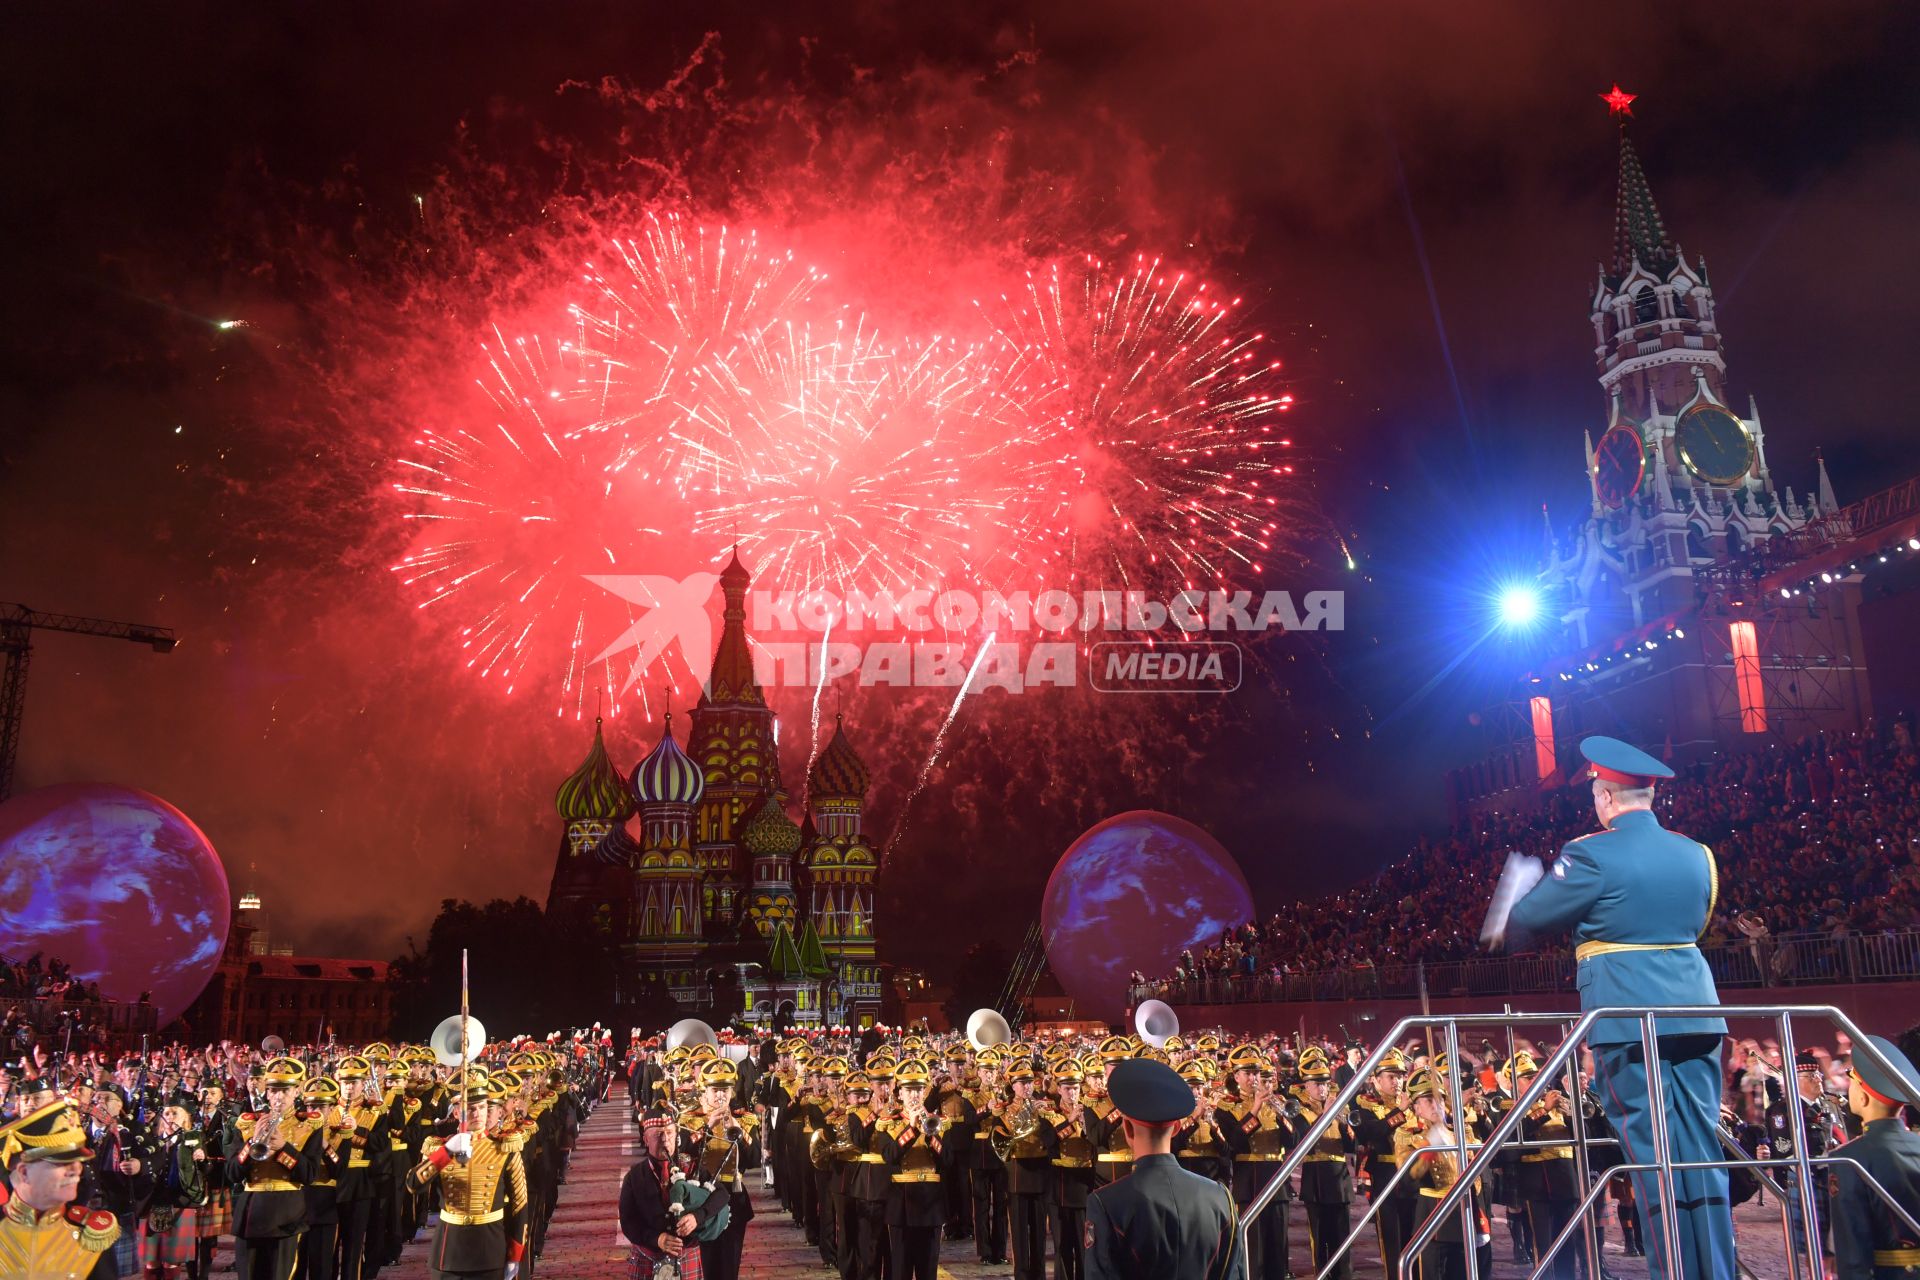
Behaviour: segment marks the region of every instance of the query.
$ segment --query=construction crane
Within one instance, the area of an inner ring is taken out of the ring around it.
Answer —
[[[0,679],[0,801],[10,796],[21,725],[34,630],[62,632],[126,640],[146,644],[159,654],[173,651],[178,640],[170,628],[77,616],[45,613],[17,603],[0,603],[0,651],[5,657],[4,677]]]

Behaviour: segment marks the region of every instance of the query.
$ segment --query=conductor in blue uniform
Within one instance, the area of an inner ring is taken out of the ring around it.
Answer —
[[[1247,1280],[1234,1202],[1220,1182],[1182,1169],[1170,1148],[1178,1124],[1193,1113],[1195,1101],[1189,1085],[1166,1064],[1147,1059],[1127,1059],[1115,1066],[1108,1081],[1109,1096],[1121,1115],[1133,1155],[1132,1172],[1088,1195],[1084,1231],[1084,1274],[1087,1280]]]
[[[1717,869],[1708,847],[1662,827],[1651,808],[1657,783],[1674,775],[1667,765],[1626,742],[1596,735],[1579,744],[1586,763],[1576,779],[1589,785],[1601,830],[1566,843],[1549,873],[1513,908],[1505,928],[1507,946],[1521,950],[1540,937],[1572,928],[1582,1008],[1718,1005],[1716,986],[1697,942],[1710,922],[1717,895]],[[1660,1178],[1654,1173],[1631,1174],[1652,1276],[1675,1280],[1733,1280],[1735,1260],[1727,1171],[1719,1168],[1678,1172],[1674,1188],[1679,1258],[1671,1263]],[[1656,1024],[1657,1063],[1671,1160],[1700,1163],[1722,1159],[1717,1130],[1722,1092],[1721,1048],[1727,1025],[1720,1017],[1660,1017]],[[1596,1062],[1595,1086],[1629,1163],[1652,1163],[1656,1149],[1640,1019],[1598,1020],[1587,1038]]]

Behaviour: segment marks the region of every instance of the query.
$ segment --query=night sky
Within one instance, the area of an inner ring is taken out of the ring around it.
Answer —
[[[1806,492],[1821,448],[1843,503],[1920,469],[1912,340],[1920,314],[1920,14],[1910,5],[1104,4],[24,6],[7,30],[6,290],[0,294],[0,600],[175,626],[185,641],[171,656],[102,641],[46,636],[36,650],[17,787],[96,778],[147,787],[191,814],[303,951],[391,955],[450,896],[543,895],[558,838],[550,794],[584,754],[591,728],[483,689],[452,664],[386,569],[397,544],[367,497],[389,473],[406,425],[383,422],[376,387],[413,378],[473,316],[454,304],[456,278],[508,259],[555,193],[601,181],[665,136],[613,123],[667,119],[647,98],[685,73],[710,100],[786,104],[749,149],[675,136],[712,207],[770,203],[764,166],[782,145],[810,150],[824,200],[858,198],[850,156],[922,157],[936,184],[997,146],[1032,182],[1028,236],[1183,253],[1237,290],[1284,360],[1318,503],[1361,561],[1352,575],[1321,545],[1286,585],[1348,590],[1347,632],[1285,650],[1230,710],[1161,708],[1162,728],[1119,744],[1090,733],[1042,786],[1010,747],[1023,721],[1007,711],[955,722],[955,752],[917,800],[882,897],[895,960],[932,963],[976,933],[1017,939],[1064,841],[1110,811],[1150,804],[1214,830],[1270,905],[1343,884],[1443,821],[1439,780],[1469,708],[1497,697],[1513,664],[1493,645],[1437,682],[1433,675],[1478,627],[1487,584],[1533,568],[1542,506],[1570,521],[1585,502],[1580,432],[1605,427],[1587,316],[1597,261],[1609,251],[1618,142],[1598,95],[1615,81],[1640,96],[1631,130],[1671,234],[1711,270],[1736,406],[1757,397],[1776,482]],[[887,836],[924,750],[885,760],[871,828]],[[872,703],[848,711],[868,735],[924,744],[932,727]],[[895,299],[938,294],[947,261],[922,248]],[[658,736],[656,724],[614,725],[614,755],[627,765]],[[428,242],[469,252],[453,273],[421,251]]]

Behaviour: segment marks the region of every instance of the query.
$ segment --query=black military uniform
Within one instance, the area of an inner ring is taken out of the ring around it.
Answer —
[[[997,1045],[982,1051],[976,1060],[981,1076],[980,1083],[964,1096],[976,1113],[977,1126],[969,1163],[974,1222],[973,1235],[977,1258],[993,1266],[1007,1263],[1008,1217],[1008,1175],[1005,1165],[994,1152],[987,1135],[994,1110],[1004,1101],[995,1083],[1002,1058]]]
[[[819,1234],[816,1242],[824,1263],[837,1269],[840,1254],[841,1220],[844,1213],[844,1180],[842,1152],[848,1145],[848,1118],[844,1084],[847,1073],[844,1061],[833,1059],[822,1065],[821,1076],[827,1083],[828,1092],[821,1102],[820,1126],[809,1138],[808,1152],[814,1184]]]
[[[1353,1147],[1352,1127],[1342,1118],[1335,1118],[1303,1161],[1301,1169],[1300,1197],[1307,1218],[1314,1269],[1322,1270],[1350,1234],[1353,1179],[1347,1158]],[[1320,1105],[1310,1099],[1308,1084],[1327,1085],[1332,1075],[1323,1052],[1311,1045],[1299,1056],[1298,1069],[1303,1083],[1296,1087],[1299,1104],[1298,1128],[1302,1135],[1320,1116]],[[1351,1280],[1352,1260],[1350,1251],[1343,1255],[1332,1273],[1336,1280]]]
[[[1521,1118],[1520,1135],[1523,1141],[1547,1145],[1522,1149],[1517,1160],[1517,1173],[1535,1251],[1547,1250],[1576,1213],[1583,1188],[1578,1187],[1571,1115],[1572,1100],[1562,1091],[1555,1091]],[[1571,1280],[1585,1269],[1584,1241],[1576,1235],[1553,1257],[1551,1275],[1558,1280]],[[1532,1055],[1522,1051],[1515,1055],[1512,1071],[1516,1096],[1526,1092],[1538,1070]]]
[[[1095,1148],[1087,1130],[1088,1113],[1078,1097],[1085,1077],[1078,1065],[1069,1060],[1054,1071],[1055,1088],[1062,1091],[1058,1108],[1042,1114],[1057,1137],[1057,1151],[1052,1160],[1052,1235],[1055,1258],[1054,1280],[1080,1280],[1084,1267],[1084,1231],[1087,1198],[1099,1185],[1095,1171]]]
[[[1015,1280],[1044,1280],[1049,1211],[1047,1198],[1051,1162],[1059,1148],[1059,1136],[1047,1122],[1040,1101],[1030,1093],[1025,1101],[1011,1097],[994,1116],[988,1140],[1000,1146],[1007,1171],[1010,1230]],[[1009,1082],[1033,1082],[1034,1072],[1029,1058],[1021,1057],[1008,1069]]]
[[[1374,1219],[1385,1277],[1398,1277],[1398,1260],[1416,1224],[1418,1191],[1405,1177],[1394,1183],[1401,1162],[1396,1134],[1409,1118],[1399,1091],[1408,1064],[1398,1048],[1388,1050],[1371,1081],[1373,1086],[1359,1095],[1353,1112],[1355,1137],[1367,1176],[1369,1201],[1378,1206]],[[1387,1078],[1382,1090],[1382,1076]]]
[[[1298,1141],[1288,1113],[1298,1108],[1275,1098],[1258,1102],[1254,1089],[1270,1087],[1275,1072],[1272,1064],[1255,1045],[1241,1045],[1229,1055],[1228,1065],[1236,1074],[1236,1087],[1244,1091],[1215,1108],[1214,1123],[1232,1163],[1232,1197],[1242,1213],[1262,1192]],[[1250,1223],[1250,1273],[1258,1280],[1281,1280],[1290,1274],[1288,1216],[1293,1198],[1290,1186],[1283,1182],[1267,1209]]]
[[[808,1053],[800,1062],[801,1075],[797,1094],[781,1116],[787,1147],[787,1167],[793,1184],[792,1201],[795,1221],[809,1245],[818,1247],[821,1242],[822,1210],[812,1158],[812,1138],[824,1125],[828,1100],[821,1085],[821,1078]]]
[[[952,1151],[953,1171],[942,1178],[947,1201],[946,1238],[950,1240],[972,1239],[974,1224],[970,1170],[974,1167],[974,1147],[978,1139],[978,1114],[962,1088],[969,1060],[968,1046],[961,1042],[949,1051],[947,1062],[950,1086],[937,1092],[930,1088],[928,1106],[943,1117],[943,1143]]]
[[[681,1117],[681,1145],[697,1162],[698,1179],[713,1186],[715,1194],[726,1195],[730,1209],[729,1223],[718,1239],[700,1244],[702,1268],[709,1280],[738,1280],[746,1230],[754,1214],[744,1172],[758,1163],[759,1127],[758,1117],[741,1108],[729,1108],[723,1124],[714,1124],[703,1111],[693,1110]],[[738,1073],[731,1062],[717,1057],[702,1064],[699,1077],[702,1089],[734,1089],[738,1083]]]
[[[261,1080],[270,1105],[266,1112],[244,1114],[235,1118],[226,1141],[228,1179],[235,1189],[234,1228],[237,1280],[285,1280],[295,1266],[306,1221],[306,1185],[323,1163],[320,1128],[306,1121],[294,1104],[294,1092],[305,1079],[305,1068],[296,1060],[280,1056],[267,1062]],[[272,1110],[275,1100],[283,1109]]]
[[[1445,1114],[1445,1081],[1438,1073],[1422,1068],[1411,1073],[1407,1087],[1409,1106],[1418,1109],[1422,1101],[1428,1101],[1431,1109],[1422,1113],[1427,1120],[1405,1115],[1394,1131],[1395,1149],[1406,1172],[1404,1180],[1422,1200],[1415,1221],[1423,1221],[1439,1199],[1444,1198],[1460,1178],[1458,1155],[1448,1148],[1454,1136],[1441,1127]],[[1465,1250],[1471,1245],[1463,1231],[1461,1211],[1451,1209],[1436,1226],[1435,1234],[1420,1255],[1417,1274],[1421,1280],[1465,1280],[1467,1273]],[[1465,1194],[1467,1215],[1478,1236],[1487,1226],[1471,1188]]]
[[[346,1160],[339,1170],[336,1197],[339,1225],[341,1280],[367,1280],[378,1268],[379,1256],[371,1252],[373,1242],[370,1233],[393,1153],[389,1112],[380,1097],[367,1097],[363,1091],[371,1089],[371,1062],[364,1056],[350,1055],[340,1060],[335,1072],[342,1086],[352,1092],[342,1107],[343,1116],[353,1122],[345,1140]]]
[[[874,1132],[874,1151],[884,1159],[890,1188],[886,1212],[890,1254],[890,1280],[936,1280],[939,1268],[940,1243],[948,1212],[944,1184],[956,1168],[955,1150],[943,1141],[949,1122],[923,1110],[923,1119],[911,1123],[904,1117],[880,1120]],[[924,1063],[910,1059],[896,1068],[896,1087],[908,1094],[928,1087],[929,1074]]]
[[[1151,1154],[1135,1160],[1132,1176],[1094,1191],[1089,1197],[1084,1231],[1085,1273],[1089,1280],[1245,1280],[1247,1272],[1236,1229],[1236,1213],[1231,1196],[1215,1182],[1181,1169],[1171,1154]],[[1170,1125],[1191,1114],[1196,1104],[1191,1090],[1167,1065],[1147,1059],[1134,1059],[1118,1064],[1109,1077],[1110,1096],[1125,1115],[1146,1125]]]
[[[1177,1072],[1197,1097],[1195,1112],[1182,1122],[1173,1139],[1173,1151],[1182,1168],[1218,1182],[1232,1190],[1232,1169],[1231,1156],[1216,1116],[1216,1108],[1205,1095],[1213,1080],[1212,1060],[1196,1057],[1181,1065]]]
[[[347,1133],[339,1107],[339,1085],[327,1076],[307,1080],[302,1099],[304,1117],[320,1131],[319,1161],[306,1185],[307,1220],[301,1243],[299,1274],[302,1280],[336,1280],[340,1218],[338,1204],[339,1181],[352,1155]]]

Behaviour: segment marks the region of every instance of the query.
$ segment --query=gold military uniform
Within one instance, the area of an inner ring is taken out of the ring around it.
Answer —
[[[105,1257],[107,1264],[101,1275],[116,1275],[110,1253],[121,1232],[113,1213],[76,1204],[43,1214],[37,1213],[16,1197],[8,1202],[0,1219],[0,1280],[88,1280]]]

